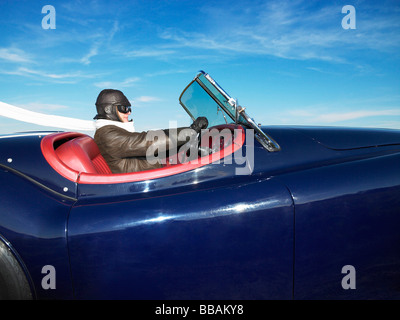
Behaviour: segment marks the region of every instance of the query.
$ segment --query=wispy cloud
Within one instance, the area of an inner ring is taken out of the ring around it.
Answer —
[[[24,51],[17,48],[0,48],[0,59],[6,61],[6,62],[19,63],[25,63],[32,62],[30,55],[25,52]]]
[[[158,48],[160,49],[154,48],[142,48],[140,49],[134,50],[126,52],[122,52],[125,56],[130,58],[133,57],[137,58],[138,57],[153,57],[151,58],[158,57],[165,57],[172,54],[176,53],[176,51],[171,49],[166,49]]]
[[[188,48],[202,48],[206,50],[244,54],[270,55],[288,59],[313,60],[346,63],[354,59],[348,55],[357,50],[391,51],[396,52],[400,47],[400,25],[396,15],[391,14],[390,8],[381,5],[377,10],[364,5],[356,6],[360,11],[360,21],[356,30],[344,30],[341,26],[341,21],[344,16],[341,12],[341,6],[328,4],[322,7],[315,1],[284,1],[275,2],[265,2],[243,9],[243,5],[232,4],[229,8],[213,7],[202,8],[204,12],[209,17],[208,21],[216,22],[214,28],[203,28],[204,30],[189,31],[176,28],[169,28],[160,33],[161,39],[169,41],[177,47]],[[218,23],[218,21],[229,21],[229,23]]]
[[[66,73],[62,74],[50,73],[43,71],[35,70],[27,68],[21,67],[14,72],[14,74],[23,75],[34,75],[46,78],[55,79],[59,79],[74,78],[79,77],[82,75],[79,73]]]
[[[129,77],[131,78],[127,78],[124,80],[119,82],[115,81],[107,81],[97,82],[93,84],[96,86],[96,87],[104,89],[105,88],[117,88],[130,87],[136,85],[141,79],[138,77]]]
[[[130,100],[132,105],[135,107],[139,107],[140,108],[145,107],[157,102],[163,101],[163,99],[155,96],[138,96],[140,97],[136,97]]]
[[[282,105],[268,112],[268,118],[262,113],[256,117],[260,122],[290,125],[311,125],[356,126],[373,127],[400,128],[400,111],[399,102],[400,97],[397,93],[391,95],[381,95],[374,97],[362,97],[334,100],[330,99],[326,100],[322,99],[320,103],[308,104],[303,102],[295,103],[290,106]]]
[[[84,64],[87,65],[91,63],[91,61],[90,59],[98,54],[98,45],[94,45],[90,50],[89,53],[82,57],[79,61]]]
[[[105,53],[108,55],[112,55],[115,54],[115,49],[111,42],[117,32],[120,30],[118,21],[114,21],[110,29],[105,29],[99,26],[93,30],[89,33],[83,32],[78,35],[75,39],[75,43],[76,51],[81,54],[77,57],[75,51],[73,55],[63,56],[56,60],[57,62],[62,63],[68,63],[72,64],[74,63],[86,65],[90,65],[92,62],[92,58]],[[69,41],[67,36],[64,43],[58,42],[54,45],[68,45]],[[68,50],[69,54],[71,52]]]
[[[161,101],[161,99],[157,97],[151,96],[141,96],[134,99],[135,102],[143,102],[145,103],[150,102],[154,102]]]
[[[16,69],[11,71],[0,71],[1,74],[14,75],[25,77],[35,78],[39,80],[43,80],[50,81],[56,83],[75,83],[82,79],[96,77],[93,75],[85,74],[79,71],[66,73],[54,73],[41,70],[33,69],[25,67],[20,67]]]
[[[323,113],[315,112],[304,110],[292,110],[287,113],[294,119],[299,122],[303,122],[305,117],[308,123],[319,124],[330,124],[359,119],[367,117],[372,117],[395,116],[400,116],[400,110],[396,109],[387,109],[383,110],[359,110],[347,112],[333,112]]]

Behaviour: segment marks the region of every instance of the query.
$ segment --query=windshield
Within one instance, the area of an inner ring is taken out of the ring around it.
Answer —
[[[181,98],[181,103],[194,121],[198,117],[202,116],[206,117],[209,121],[209,126],[213,126],[219,124],[227,123],[227,119],[221,108],[212,98],[198,83],[194,81],[185,91]]]
[[[237,101],[229,96],[207,73],[201,71],[189,85],[184,90],[179,98],[179,102],[193,120],[199,117],[206,117],[210,127],[223,124],[236,123],[240,123],[250,127],[255,130],[255,138],[269,151],[280,151],[279,145],[258,126],[248,115],[243,108],[237,105]]]
[[[235,100],[230,97],[208,74],[201,72],[186,88],[182,93],[179,100],[181,104],[194,121],[197,117],[202,116],[207,117],[210,127],[215,125],[231,123],[234,123],[235,115]],[[244,123],[242,116],[240,116],[238,122]]]

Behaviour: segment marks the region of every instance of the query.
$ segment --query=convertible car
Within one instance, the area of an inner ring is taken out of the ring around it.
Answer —
[[[91,136],[76,132],[33,132],[0,136],[0,297],[4,299],[259,299],[400,299],[400,130],[326,127],[284,126],[261,126],[206,73],[200,72],[182,92],[179,101],[192,120],[205,115],[210,125],[196,138],[195,153],[192,147],[167,151],[161,169],[113,175]]]

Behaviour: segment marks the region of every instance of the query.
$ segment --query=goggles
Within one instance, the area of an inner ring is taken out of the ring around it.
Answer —
[[[118,111],[125,114],[131,112],[131,106],[117,105],[117,107]]]

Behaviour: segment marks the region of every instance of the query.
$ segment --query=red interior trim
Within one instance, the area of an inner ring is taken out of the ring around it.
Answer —
[[[55,147],[59,144],[77,137],[84,136],[84,134],[69,132],[51,134],[43,138],[41,144],[41,148],[44,156],[49,163],[59,174],[68,179],[83,184],[110,184],[131,182],[148,180],[160,178],[196,169],[212,163],[232,154],[243,146],[245,135],[244,129],[240,126],[230,124],[213,127],[219,130],[226,128],[233,130],[236,129],[233,143],[220,151],[207,156],[196,159],[185,163],[168,165],[163,168],[138,172],[119,174],[96,174],[76,171],[61,162],[55,151]]]
[[[62,143],[77,137],[85,136],[84,134],[73,132],[64,132],[60,133],[56,133],[45,136],[41,141],[41,149],[42,153],[47,161],[51,166],[55,170],[61,175],[65,178],[72,181],[77,182],[79,177],[79,172],[71,168],[62,162],[56,154],[55,149],[57,143],[62,144]]]

